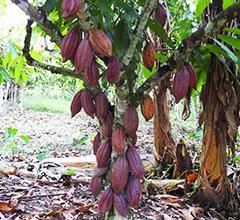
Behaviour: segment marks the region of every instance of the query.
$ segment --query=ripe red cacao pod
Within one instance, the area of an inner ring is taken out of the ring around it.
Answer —
[[[110,40],[106,34],[101,30],[94,28],[90,28],[89,31],[90,37],[90,41],[92,46],[97,53],[104,56],[111,57],[112,55],[112,44]]]
[[[107,173],[107,177],[112,184],[112,170],[110,168]]]
[[[81,0],[63,0],[61,7],[62,13],[63,13],[63,17],[64,19],[75,16],[79,10],[81,5]]]
[[[108,139],[110,139],[112,135],[112,129],[113,121],[112,116],[110,112],[109,111],[106,117],[102,123],[102,131],[104,136]]]
[[[150,71],[152,71],[153,65],[154,67],[155,59],[155,54],[154,49],[151,43],[149,42],[148,41],[144,48],[142,54],[143,63],[146,68]]]
[[[157,2],[157,6],[155,10],[155,20],[163,26],[161,27],[164,27],[166,23],[167,14],[165,9],[164,8],[164,7],[161,3]]]
[[[129,167],[128,162],[125,156],[119,156],[119,157],[115,164],[114,165],[112,176],[112,185],[116,193],[118,194],[120,193],[122,189],[124,189],[127,183],[128,176],[129,172]]]
[[[197,89],[198,80],[196,72],[194,68],[190,63],[186,62],[185,63],[184,65],[186,66],[189,73],[189,84],[194,90],[198,90]]]
[[[94,55],[94,51],[89,41],[89,34],[87,33],[84,38],[80,42],[75,54],[75,61],[74,59],[76,71],[76,75],[78,75],[88,67],[91,63],[93,59]]]
[[[97,64],[96,60],[94,56],[91,63],[85,70],[85,76],[87,80],[93,87],[97,87],[99,78],[99,73],[98,62]]]
[[[106,77],[108,82],[114,82],[118,79],[120,72],[120,63],[116,55],[114,55],[113,57],[112,55],[110,62],[108,63],[108,67],[106,71]]]
[[[95,155],[96,155],[101,142],[101,139],[99,131],[94,138],[93,143],[93,151]]]
[[[104,166],[103,166],[99,168],[98,165],[95,166],[93,170],[93,176],[91,177],[100,176],[101,176],[107,173],[108,172],[111,160],[112,159],[109,159]]]
[[[172,91],[172,93],[175,98],[176,103],[177,103],[185,96],[186,96],[189,86],[189,73],[187,67],[184,65],[182,65],[175,74],[175,76],[173,80]]]
[[[73,117],[78,113],[80,112],[82,108],[81,99],[81,94],[83,90],[81,90],[77,92],[74,97],[71,103],[71,107],[70,108],[71,112],[71,116]]]
[[[135,146],[137,142],[137,136],[136,133],[132,139],[132,146]]]
[[[99,199],[98,206],[100,212],[104,214],[105,213],[110,209],[113,203],[113,198],[114,192],[112,187],[110,185],[101,195]]]
[[[128,180],[125,191],[127,200],[131,206],[135,209],[137,209],[138,204],[140,200],[140,198],[142,194],[142,187],[140,179],[136,177],[132,174],[130,174],[128,178]]]
[[[110,157],[111,151],[111,146],[109,141],[107,140],[105,140],[99,148],[97,152],[97,153],[96,157],[97,163],[98,168],[100,168],[104,166],[105,166],[108,161]]]
[[[125,134],[123,128],[119,126],[116,126],[113,131],[112,134],[112,145],[115,150],[116,151],[118,155],[122,155],[124,152],[126,147]]]
[[[141,179],[144,180],[145,174],[145,169],[144,167],[141,159],[140,156],[136,150],[133,146],[129,146],[127,150],[126,155],[129,167],[131,171],[136,177]]]
[[[95,110],[94,104],[90,93],[85,89],[84,88],[81,94],[81,100],[82,106],[86,114],[90,116],[93,119],[94,118]]]
[[[96,115],[98,119],[102,122],[104,121],[107,116],[108,112],[108,100],[104,92],[100,91],[96,97],[95,99]]]
[[[90,188],[91,191],[95,199],[96,199],[96,197],[99,193],[101,190],[103,181],[103,177],[101,176],[97,176],[95,177],[94,177],[91,179]]]
[[[146,121],[148,121],[153,117],[154,113],[154,103],[151,97],[149,95],[142,101],[141,106],[141,110],[142,114]]]
[[[62,61],[63,63],[73,58],[79,45],[80,41],[80,37],[79,33],[78,28],[77,26],[73,26],[67,33],[64,37],[62,41],[61,47],[61,51]]]
[[[124,128],[125,130],[132,139],[135,135],[138,128],[139,122],[138,114],[136,108],[136,107],[131,104],[130,104],[127,109],[124,115]]]
[[[126,218],[127,218],[128,210],[128,206],[127,201],[123,194],[122,193],[118,194],[114,193],[113,198],[114,205],[116,209],[119,213],[121,215],[125,217]]]
[[[107,163],[102,167],[100,168],[96,165],[93,170],[93,176],[91,177],[101,176],[107,173],[109,169],[110,161],[112,160],[109,159]]]

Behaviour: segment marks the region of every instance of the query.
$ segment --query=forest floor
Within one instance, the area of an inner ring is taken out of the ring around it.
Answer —
[[[90,184],[95,157],[92,151],[92,141],[98,129],[98,124],[96,119],[90,119],[83,111],[72,119],[69,113],[62,113],[42,112],[26,109],[20,110],[14,105],[9,102],[5,114],[0,120],[0,215],[0,219],[101,219],[105,219],[99,212],[97,206],[99,194],[95,200],[90,190]],[[138,210],[130,209],[133,219],[185,219],[189,220],[198,219],[232,219],[238,219],[237,214],[232,216],[227,216],[226,210],[220,210],[216,208],[200,207],[196,204],[187,203],[187,197],[184,185],[185,180],[167,180],[162,186],[162,181],[151,176],[143,184],[143,193],[138,206]],[[138,152],[142,155],[147,155],[151,157],[153,150],[153,124],[151,119],[148,123],[141,119],[138,134]],[[90,158],[90,162],[87,166],[73,167],[60,164],[50,159],[59,158],[74,160],[71,158],[84,158]],[[176,140],[187,132],[192,132],[179,127],[177,130]],[[9,126],[13,129],[18,129],[16,135],[8,136],[8,130]],[[30,142],[23,141],[25,135]],[[196,139],[194,144],[200,144]],[[48,160],[44,162],[43,157]],[[67,172],[73,175],[66,175]]]

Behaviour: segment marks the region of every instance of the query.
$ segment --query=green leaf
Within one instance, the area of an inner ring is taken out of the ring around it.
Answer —
[[[10,83],[11,83],[11,79],[9,75],[4,68],[1,68],[1,74],[2,78],[9,82]]]
[[[222,30],[227,31],[235,34],[240,35],[240,29],[234,28],[226,28]]]
[[[198,0],[198,2],[196,8],[196,16],[202,15],[201,14],[203,11],[211,1],[209,0]]]
[[[75,147],[78,147],[87,141],[89,137],[88,136],[84,136],[86,137],[82,137],[78,142],[78,145]]]
[[[236,38],[230,36],[218,34],[217,37],[222,40],[224,41],[235,48],[239,50],[240,50],[240,40]]]
[[[18,82],[19,81],[22,69],[22,63],[20,63],[22,62],[18,63],[15,69],[14,77],[17,84]]]
[[[117,56],[119,60],[124,54],[127,50],[128,49],[130,40],[129,35],[129,28],[127,22],[125,20],[121,20],[118,24],[115,30],[115,36],[113,42],[113,51]]]
[[[147,26],[153,31],[165,42],[171,47],[173,48],[174,47],[174,43],[172,41],[168,36],[165,29],[162,28],[161,24],[160,24],[154,20],[150,19],[149,19],[147,23]]]
[[[38,157],[39,162],[40,162],[46,157],[47,153],[45,152],[43,152],[39,154]]]
[[[12,42],[8,42],[7,45],[7,50],[10,54],[13,60],[14,59],[18,57],[18,56],[16,48],[13,44]]]
[[[67,175],[71,175],[74,174],[75,171],[74,170],[70,170],[66,172]]]
[[[223,10],[224,10],[233,4],[234,4],[234,0],[223,0]]]
[[[31,49],[30,54],[32,57],[34,59],[40,62],[42,62],[42,59],[40,55],[37,51],[32,50]]]
[[[8,151],[12,148],[14,147],[15,143],[15,141],[14,141],[10,144],[9,144],[6,150],[7,151]]]
[[[43,6],[43,8],[47,14],[51,13],[54,9],[56,6],[57,5],[62,3],[62,0],[47,0]]]
[[[21,75],[22,80],[25,81],[27,80],[27,75],[24,70],[22,70]]]
[[[209,44],[205,46],[204,49],[207,49],[211,52],[218,56],[221,54],[226,57],[230,59],[230,58],[227,53],[227,52],[217,45],[211,44]]]
[[[15,135],[17,134],[18,130],[19,129],[14,128],[13,130],[10,126],[7,130],[8,130],[8,134]]]
[[[4,139],[5,143],[6,142],[10,141],[14,139],[14,135],[10,134],[5,138]]]
[[[203,130],[200,130],[195,133],[195,138],[202,138],[203,136]]]
[[[104,20],[103,21],[104,28],[107,30],[107,29],[110,25],[114,16],[115,15],[110,6],[112,2],[109,0],[106,0],[102,1],[98,1],[98,5]]]
[[[228,55],[236,64],[238,60],[238,57],[235,56],[234,53],[223,44],[217,40],[211,37],[210,38],[212,39],[223,49],[227,52]]]
[[[20,134],[20,138],[21,138],[27,143],[29,143],[29,138],[27,136],[21,135]]]

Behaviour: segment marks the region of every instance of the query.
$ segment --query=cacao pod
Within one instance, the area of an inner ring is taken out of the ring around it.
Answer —
[[[185,96],[186,96],[189,86],[189,73],[187,67],[184,65],[182,65],[175,74],[175,76],[173,80],[172,91],[172,93],[175,98],[176,103],[177,103]]]
[[[186,66],[189,73],[189,84],[194,90],[198,90],[197,89],[198,80],[196,72],[194,68],[190,63],[186,62],[185,61],[185,66]]]
[[[63,0],[61,7],[62,13],[63,13],[63,17],[64,19],[75,16],[79,10],[81,5],[81,0]]]
[[[137,135],[135,133],[135,135],[132,139],[132,146],[135,146],[137,142]]]
[[[87,80],[93,87],[97,87],[99,78],[99,73],[98,62],[97,64],[96,60],[94,56],[91,63],[85,70],[85,76]]]
[[[99,199],[98,206],[100,212],[104,214],[105,213],[110,209],[113,203],[113,196],[114,194],[113,189],[110,185],[101,195]]]
[[[110,139],[112,135],[112,130],[113,120],[112,116],[110,112],[108,112],[107,116],[102,123],[102,131],[104,136],[108,139]]]
[[[95,137],[94,136],[93,145],[93,151],[96,156],[98,149],[101,142],[101,139],[99,131]]]
[[[149,42],[148,41],[144,48],[142,54],[143,63],[146,68],[150,71],[152,71],[153,65],[154,67],[155,59],[155,54],[154,49],[151,43]]]
[[[132,139],[135,135],[138,128],[139,122],[138,114],[136,110],[136,107],[131,104],[130,104],[127,109],[124,115],[124,128],[125,130]]]
[[[97,162],[98,169],[99,168],[100,168],[104,166],[105,166],[108,161],[110,157],[111,151],[111,146],[108,140],[105,140],[99,148],[97,152],[96,158]]]
[[[163,4],[162,4],[158,2],[157,5],[156,9],[155,10],[155,20],[163,26],[161,27],[164,27],[166,23],[167,14],[165,8],[164,10]]]
[[[93,120],[94,119],[95,109],[93,101],[90,93],[85,89],[83,89],[81,96],[81,100],[82,106],[86,114],[90,116]]]
[[[95,176],[97,177],[94,177],[91,179],[90,188],[91,191],[95,199],[96,199],[96,197],[99,193],[101,190],[103,181],[103,177],[99,176]]]
[[[91,63],[93,59],[94,55],[94,51],[89,41],[89,34],[87,33],[84,38],[83,38],[79,44],[79,45],[76,51],[75,58],[74,63],[75,61],[76,75],[78,75],[88,67]]]
[[[90,28],[89,30],[90,38],[90,42],[95,51],[99,54],[104,56],[111,57],[112,55],[112,44],[110,40],[106,34],[101,30],[94,28]]]
[[[126,218],[127,218],[128,210],[128,206],[127,201],[122,193],[118,194],[114,193],[113,198],[114,205],[116,209],[119,213],[121,215],[125,217]]]
[[[127,200],[131,206],[135,209],[137,209],[138,204],[140,200],[140,198],[142,194],[142,187],[140,179],[136,177],[132,174],[130,174],[128,178],[127,186],[126,187],[125,191]]]
[[[120,72],[120,63],[116,55],[114,55],[113,57],[112,55],[110,62],[108,63],[108,67],[106,71],[106,77],[108,82],[114,82],[118,79]]]
[[[61,47],[61,51],[62,61],[63,63],[73,58],[79,45],[80,41],[80,36],[78,31],[78,27],[77,26],[73,26],[67,33],[64,37],[62,41]]]
[[[136,177],[141,179],[144,180],[145,174],[145,169],[144,167],[141,159],[140,156],[134,147],[130,146],[129,146],[127,150],[126,155],[129,167],[131,171]]]
[[[124,152],[126,147],[125,134],[123,128],[119,126],[116,126],[113,131],[112,134],[112,145],[115,150],[116,151],[118,155],[122,155]]]
[[[98,168],[97,164],[94,168],[93,171],[93,176],[91,177],[94,177],[101,176],[107,173],[109,169],[110,161],[111,161],[109,158],[108,162],[103,166],[104,167]]]
[[[104,92],[100,91],[96,97],[95,100],[96,115],[98,119],[102,122],[104,121],[107,116],[108,112],[108,100]]]
[[[112,170],[110,168],[107,173],[107,177],[112,184]]]
[[[142,114],[146,120],[147,121],[151,119],[153,117],[154,113],[154,103],[151,97],[148,95],[143,101],[141,104],[141,110]]]
[[[73,117],[78,113],[80,112],[82,108],[81,99],[81,94],[83,90],[81,90],[77,92],[74,97],[71,103],[71,108],[70,106],[71,112],[71,116]]]
[[[120,193],[122,189],[124,189],[127,183],[128,176],[129,172],[129,169],[128,162],[125,156],[119,156],[119,157],[115,164],[114,165],[112,176],[112,185],[116,193],[118,194]]]

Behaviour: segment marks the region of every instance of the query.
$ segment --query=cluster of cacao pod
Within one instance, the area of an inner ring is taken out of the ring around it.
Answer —
[[[173,80],[172,90],[172,94],[175,98],[176,103],[178,103],[187,93],[190,85],[194,90],[197,90],[197,86],[198,80],[196,72],[194,68],[190,63],[186,62],[184,62],[184,63],[177,71]]]
[[[100,77],[98,64],[96,60],[95,54],[102,58],[103,57],[108,57],[109,59],[108,66],[106,71],[106,75],[107,81],[111,82],[115,82],[118,78],[120,73],[120,63],[116,55],[112,54],[112,44],[110,40],[106,34],[101,30],[94,28],[90,28],[81,41],[80,36],[77,26],[73,26],[67,33],[64,37],[61,46],[61,51],[62,61],[65,62],[74,58],[74,62],[76,73],[78,76],[81,72],[85,71],[85,76],[87,80],[93,87],[97,87],[99,78]],[[63,1],[62,6],[62,11],[65,19],[69,16],[75,15],[80,8],[78,1],[69,0],[69,5]]]
[[[100,213],[105,213],[114,205],[117,211],[123,216],[127,217],[128,211],[128,202],[133,208],[137,209],[141,194],[142,194],[141,179],[144,180],[145,170],[140,156],[134,147],[136,143],[136,132],[138,128],[139,122],[138,114],[135,107],[130,103],[124,114],[124,126],[116,125],[112,131],[113,118],[109,113],[105,120],[102,122],[102,131],[105,140],[102,141],[99,131],[94,138],[93,145],[93,151],[96,156],[97,164],[93,171],[93,177],[90,186],[91,191],[95,197],[99,194],[104,185],[103,179],[111,183],[109,187],[101,193],[98,205]],[[113,165],[113,169],[110,168],[111,154],[114,149],[118,156],[116,163]],[[132,139],[132,145],[127,146],[126,141],[126,134]],[[106,121],[106,125],[104,125],[104,121]]]

